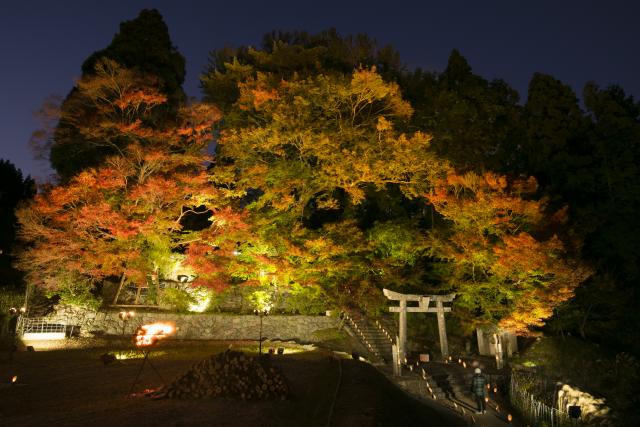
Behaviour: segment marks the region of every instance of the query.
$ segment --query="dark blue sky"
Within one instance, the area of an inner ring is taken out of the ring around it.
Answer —
[[[121,21],[133,19],[142,8],[157,8],[163,15],[169,27],[173,42],[187,59],[186,92],[199,97],[198,76],[206,63],[209,50],[227,45],[259,44],[263,34],[274,29],[318,31],[335,26],[341,34],[366,32],[381,44],[393,44],[399,51],[407,66],[442,71],[452,48],[457,48],[467,58],[475,72],[487,78],[504,78],[525,97],[528,82],[534,72],[548,73],[570,85],[580,94],[585,82],[592,80],[601,85],[619,84],[630,94],[640,97],[640,2],[629,0],[548,0],[388,1],[259,1],[253,0],[231,1],[138,1],[5,0],[0,6],[0,158],[9,159],[26,173],[44,179],[49,172],[46,164],[35,162],[27,144],[30,134],[39,125],[32,115],[46,97],[54,94],[65,96],[80,73],[80,65],[89,54],[109,44]]]

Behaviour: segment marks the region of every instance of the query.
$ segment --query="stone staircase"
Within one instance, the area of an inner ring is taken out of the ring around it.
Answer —
[[[460,400],[465,395],[464,384],[458,377],[454,375],[440,363],[433,362],[426,365],[426,367],[421,369],[425,372],[423,377],[431,386],[435,390],[439,390],[441,394],[440,398],[446,398],[450,400]]]
[[[475,404],[468,391],[467,378],[463,372],[458,372],[454,363],[447,364],[440,362],[428,362],[426,363],[417,363],[410,365],[403,365],[401,377],[387,376],[394,382],[408,393],[421,400],[432,401],[450,410],[469,421],[474,420]]]
[[[390,364],[392,360],[393,329],[391,329],[393,320],[384,318],[374,319],[369,318],[357,312],[345,313],[345,323],[360,341],[370,354],[370,358],[374,363],[381,364]]]

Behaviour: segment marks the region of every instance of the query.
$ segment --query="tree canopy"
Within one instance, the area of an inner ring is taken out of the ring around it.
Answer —
[[[108,110],[110,114],[126,115],[125,120],[132,121],[137,114],[146,113],[140,110],[153,107],[154,113],[144,115],[145,120],[160,126],[165,122],[173,120],[186,97],[181,87],[185,76],[185,59],[171,43],[167,27],[158,11],[144,9],[135,20],[124,22],[108,47],[94,53],[83,63],[81,85],[97,81],[88,77],[96,76],[106,80],[113,75],[110,64],[117,64],[127,70],[128,76],[119,75],[120,79],[108,86],[97,84],[105,98],[87,99],[87,91],[77,86],[72,89],[60,106],[60,116],[51,140],[44,141],[52,167],[64,181],[86,168],[99,166],[105,158],[114,154],[128,142],[128,138],[117,139],[112,136],[107,140],[103,140],[104,133],[96,134],[104,123],[104,105],[121,90],[134,94],[141,86],[150,84],[155,87],[154,96],[164,96],[165,102],[146,105],[145,100],[139,100],[137,108],[130,108],[126,111]],[[151,81],[144,82],[135,74]],[[107,122],[114,117],[108,117]]]
[[[354,304],[371,311],[381,308],[381,286],[413,293],[457,293],[454,313],[468,327],[493,324],[524,333],[552,319],[563,328],[584,328],[590,316],[608,309],[585,295],[621,291],[630,305],[637,301],[638,229],[634,216],[638,206],[639,104],[617,87],[600,88],[591,83],[585,87],[583,108],[572,89],[551,76],[534,74],[525,103],[504,80],[489,81],[477,75],[459,51],[453,51],[443,73],[406,69],[393,47],[382,47],[366,35],[342,37],[334,29],[315,34],[274,32],[266,35],[260,48],[245,46],[215,50],[201,80],[205,104],[184,105],[180,85],[184,78],[184,61],[172,45],[159,13],[145,10],[136,20],[124,23],[110,46],[84,62],[83,76],[63,104],[50,155],[62,182],[40,193],[30,207],[19,211],[23,238],[29,246],[22,259],[31,281],[53,287],[70,271],[92,283],[125,273],[135,283],[174,274],[177,266],[193,274],[195,284],[220,290],[230,286],[254,286],[261,292],[312,287],[335,305]],[[619,310],[607,327],[632,329],[640,320]],[[208,156],[214,141],[215,155]]]

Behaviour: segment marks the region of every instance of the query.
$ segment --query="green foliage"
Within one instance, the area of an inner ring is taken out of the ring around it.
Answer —
[[[592,329],[612,338],[618,330],[629,344],[638,325],[638,230],[640,105],[617,87],[602,89],[590,83],[584,90],[584,112],[571,88],[550,76],[534,74],[525,106],[518,105],[518,94],[502,80],[489,81],[477,75],[461,53],[453,50],[444,73],[406,72],[394,48],[380,48],[368,36],[342,37],[333,29],[314,35],[303,33],[269,33],[260,48],[243,47],[213,51],[209,69],[201,79],[205,100],[219,104],[226,118],[218,123],[216,163],[203,172],[210,159],[202,153],[210,143],[217,110],[201,105],[179,110],[185,63],[169,39],[167,28],[157,11],[143,11],[135,21],[125,22],[109,47],[85,61],[82,79],[63,104],[51,157],[65,183],[39,198],[33,209],[22,210],[24,233],[38,265],[27,265],[34,256],[22,256],[22,265],[36,280],[51,284],[66,269],[97,280],[127,270],[127,280],[142,282],[151,273],[170,279],[186,265],[201,284],[220,292],[210,307],[219,306],[225,288],[241,287],[252,307],[279,306],[282,293],[288,292],[294,311],[313,313],[329,306],[354,305],[374,313],[383,309],[386,303],[379,290],[384,286],[413,293],[458,292],[455,313],[469,329],[476,323],[497,323],[517,329],[540,324],[556,309],[558,331]],[[591,271],[580,260],[581,253],[598,272],[572,303],[560,306]],[[205,218],[203,227],[185,227],[189,215]],[[170,295],[183,310],[187,295]],[[601,303],[611,292],[619,295],[614,304]]]
[[[57,284],[56,288],[47,292],[46,296],[50,298],[56,296],[60,298],[59,303],[77,306],[96,310],[102,306],[102,299],[94,294],[92,283],[87,278],[74,272],[62,272],[56,278]]]
[[[255,310],[262,311],[270,311],[273,306],[273,291],[270,289],[259,289],[252,292],[248,295],[247,299],[251,305]]]
[[[113,89],[119,93],[125,93],[134,85],[139,90],[146,85],[155,86],[159,94],[166,96],[167,102],[150,108],[151,104],[143,105],[140,111],[154,110],[149,114],[139,114],[123,108],[121,122],[140,120],[146,124],[161,127],[175,120],[180,106],[184,103],[185,95],[181,87],[185,76],[185,59],[172,44],[167,27],[158,11],[144,9],[133,21],[126,21],[121,24],[119,33],[115,35],[110,45],[104,49],[93,53],[82,65],[82,81],[90,80],[105,73],[104,63],[116,63],[130,71],[131,75],[139,76],[137,81],[126,81],[118,80],[116,75],[109,75],[113,84]],[[100,135],[87,133],[86,128],[89,122],[96,131],[107,121],[97,105],[83,93],[83,89],[80,84],[72,89],[60,106],[60,119],[52,135],[47,135],[42,143],[50,150],[49,157],[52,166],[63,180],[67,180],[82,170],[102,164],[107,157],[119,153],[122,147],[131,143],[131,138],[107,133]],[[101,96],[102,101],[117,103],[116,98],[112,93],[102,91]]]
[[[406,222],[389,221],[382,223],[376,223],[368,232],[369,241],[375,246],[374,252],[377,257],[389,260],[401,265],[412,266],[419,260],[427,246],[427,242],[423,239],[421,234],[416,232],[417,225]]]
[[[178,51],[171,41],[168,28],[159,12],[154,9],[143,9],[136,18],[130,21],[125,21],[120,24],[120,30],[114,37],[109,46],[102,50],[93,53],[82,65],[83,76],[92,74],[98,61],[103,58],[109,58],[127,67],[157,76],[163,81],[163,92],[169,96],[172,105],[177,106],[176,104],[183,101],[185,97],[182,87],[185,77],[185,59]]]
[[[313,336],[315,340],[323,342],[330,341],[337,341],[346,339],[348,335],[344,332],[346,331],[335,328],[329,328],[327,329],[317,330],[313,332]]]
[[[270,73],[273,81],[290,80],[297,76],[305,78],[322,74],[327,75],[348,75],[358,68],[376,66],[385,80],[393,80],[399,76],[402,70],[398,52],[391,46],[379,47],[376,41],[365,34],[342,36],[333,28],[316,34],[304,32],[272,32],[264,36],[262,46],[257,49],[252,47],[224,48],[211,52],[209,65],[206,72],[201,78],[201,84],[206,100],[220,106],[225,112],[229,111],[240,95],[239,86],[256,72]]]
[[[173,288],[167,288],[161,291],[158,298],[158,302],[160,306],[166,306],[178,312],[187,313],[190,306],[197,303],[197,299],[185,289]]]
[[[287,291],[287,295],[285,300],[288,311],[305,315],[316,315],[324,312],[330,308],[327,296],[326,294],[320,286],[302,286],[296,283],[291,285],[290,289]]]
[[[0,313],[4,315],[8,312],[10,308],[16,308],[18,309],[23,306],[25,298],[24,293],[16,290],[4,288],[0,288]]]
[[[489,170],[497,172],[506,172],[509,165],[513,163],[521,138],[520,109],[517,92],[501,80],[488,81],[472,72],[472,68],[465,59],[456,49],[451,52],[446,70],[438,75],[423,72],[419,70],[407,73],[401,77],[400,84],[406,97],[415,109],[412,125],[418,128],[427,130],[434,136],[433,145],[438,154],[450,161],[458,170],[482,172]]]

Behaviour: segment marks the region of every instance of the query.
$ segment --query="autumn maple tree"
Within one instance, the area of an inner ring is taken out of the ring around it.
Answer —
[[[19,212],[23,238],[29,246],[20,263],[32,282],[54,289],[66,280],[85,280],[88,286],[113,276],[152,288],[160,280],[186,273],[197,280],[193,283],[221,290],[233,285],[255,286],[254,298],[285,293],[294,298],[299,289],[312,289],[314,295],[340,305],[355,304],[371,310],[383,305],[382,286],[412,293],[456,292],[455,313],[468,327],[494,325],[520,332],[542,324],[590,273],[570,256],[573,249],[551,231],[561,224],[566,209],[549,216],[545,202],[535,199],[536,179],[511,179],[495,174],[461,173],[434,152],[429,134],[408,126],[413,110],[395,83],[385,81],[375,68],[361,68],[349,73],[278,74],[233,61],[224,67],[236,83],[237,95],[227,107],[224,122],[214,105],[194,104],[181,108],[170,118],[162,113],[167,100],[156,79],[104,59],[96,65],[96,72],[78,81],[74,98],[87,108],[66,107],[61,118],[88,144],[101,144],[111,154],[98,164],[39,194],[31,206]],[[215,136],[216,156],[206,153]]]
[[[36,196],[33,203],[18,212],[22,238],[30,248],[21,256],[21,267],[27,271],[30,283],[54,289],[69,280],[84,280],[90,285],[113,275],[136,284],[154,283],[160,277],[172,277],[184,257],[181,253],[185,245],[198,240],[197,232],[184,227],[185,218],[191,215],[209,215],[213,230],[234,227],[234,221],[228,219],[229,202],[234,196],[234,191],[212,186],[206,168],[211,159],[206,150],[212,140],[212,124],[221,117],[214,107],[198,104],[183,107],[178,113],[175,121],[159,123],[153,120],[156,109],[162,108],[167,99],[156,88],[157,80],[124,68],[106,59],[97,65],[96,74],[80,80],[76,88],[84,102],[91,105],[92,119],[86,121],[81,111],[67,110],[65,120],[74,120],[76,129],[89,140],[114,147],[117,153],[106,158],[100,166],[83,170],[64,184],[50,187]]]
[[[571,298],[576,287],[590,275],[589,270],[570,256],[572,251],[556,235],[549,232],[555,224],[566,219],[566,208],[550,216],[545,215],[545,202],[530,198],[537,188],[536,179],[521,180],[509,180],[504,176],[488,173],[480,175],[474,173],[460,174],[450,170],[446,178],[436,181],[431,191],[425,194],[426,199],[447,222],[447,227],[432,238],[437,239],[438,254],[449,261],[451,275],[443,285],[457,292],[456,306],[469,325],[498,325],[505,329],[520,333],[528,333],[531,326],[541,326],[559,304]]]
[[[357,211],[370,193],[385,192],[392,185],[407,199],[419,197],[419,189],[438,171],[439,163],[428,149],[430,136],[421,132],[403,133],[397,129],[412,113],[411,106],[402,99],[396,84],[385,82],[375,69],[360,69],[349,75],[320,75],[285,80],[264,72],[249,73],[239,84],[239,97],[226,116],[218,146],[216,172],[218,177],[228,177],[238,189],[244,189],[249,195],[246,205],[252,230],[258,240],[249,247],[262,247],[274,264],[274,276],[281,275],[280,283],[322,284],[330,293],[355,300],[361,285],[365,286],[381,274],[385,262],[375,255],[375,242],[359,224]],[[239,65],[228,64],[229,70]]]

